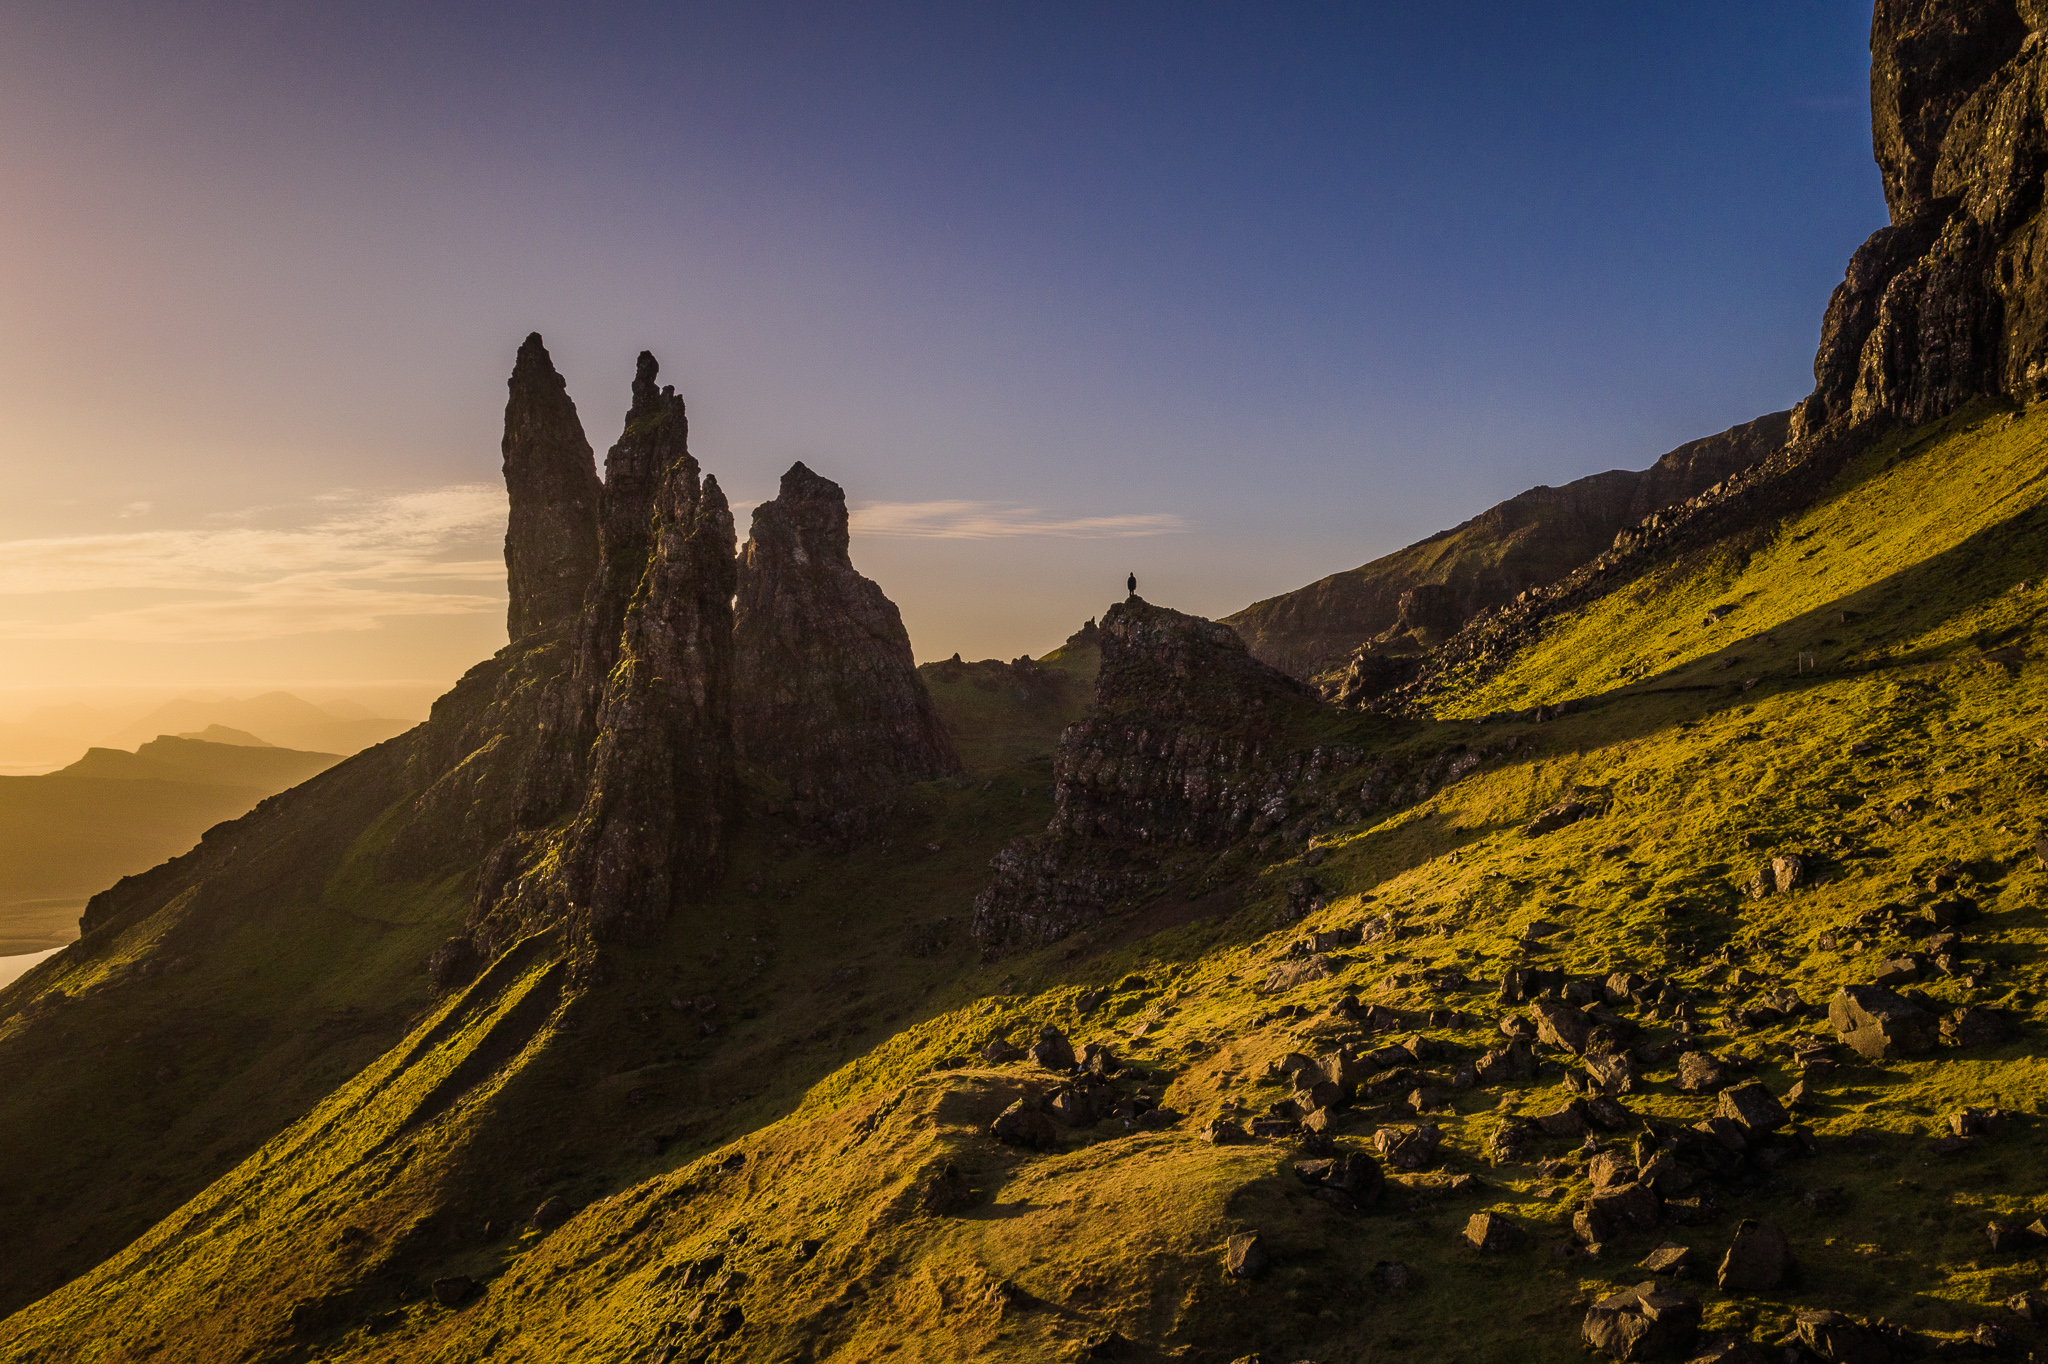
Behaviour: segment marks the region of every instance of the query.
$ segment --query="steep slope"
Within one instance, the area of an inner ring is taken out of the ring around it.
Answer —
[[[1393,631],[1433,644],[1478,613],[1568,573],[1609,546],[1618,532],[1760,461],[1786,439],[1789,413],[1775,413],[1670,451],[1645,470],[1602,472],[1557,488],[1533,488],[1459,525],[1373,562],[1253,605],[1226,619],[1260,660],[1305,679],[1336,666],[1365,641]]]

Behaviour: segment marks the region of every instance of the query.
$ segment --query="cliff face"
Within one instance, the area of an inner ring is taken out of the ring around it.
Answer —
[[[899,782],[960,775],[961,766],[918,671],[900,614],[876,584],[857,573],[850,562],[847,506],[841,487],[797,463],[782,477],[778,497],[758,506],[739,566],[737,590],[734,733],[741,758],[788,788],[799,821],[850,834]]]
[[[602,490],[594,470],[592,452],[562,378],[555,370],[538,332],[521,345],[509,384],[502,449],[504,475],[511,500],[505,546],[509,593],[508,634],[515,646],[544,631],[573,624],[599,563],[598,511]]]
[[[976,900],[973,933],[988,948],[1052,942],[1104,917],[1117,900],[1155,884],[1163,860],[1188,849],[1220,850],[1248,842],[1267,852],[1276,840],[1299,845],[1331,822],[1406,803],[1474,768],[1480,759],[1459,749],[1387,756],[1385,729],[1332,729],[1333,712],[1308,686],[1254,658],[1229,626],[1152,605],[1134,596],[1106,612],[1098,632],[1101,656],[1094,711],[1062,733],[1054,771],[1055,815],[1043,834],[1016,840],[995,860],[991,882]]]
[[[1890,417],[1917,425],[1944,416],[1975,396],[1992,394],[2027,403],[2048,390],[2048,231],[2038,213],[2048,153],[2042,35],[2048,11],[2038,0],[1940,4],[1929,0],[1880,0],[1874,11],[1871,40],[1873,141],[1892,221],[1859,248],[1829,304],[1815,366],[1816,389],[1794,414],[1795,438]]]
[[[1449,530],[1360,567],[1253,605],[1226,619],[1244,638],[1254,656],[1297,677],[1310,677],[1338,665],[1361,644],[1389,632],[1416,635],[1425,644],[1457,630],[1464,622],[1528,589],[1559,579],[1606,548],[1620,531],[1760,461],[1785,442],[1789,413],[1776,413],[1679,447],[1644,471],[1606,471],[1562,486],[1533,488]]]

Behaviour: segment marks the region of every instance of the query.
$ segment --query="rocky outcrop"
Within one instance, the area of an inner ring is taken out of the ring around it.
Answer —
[[[540,335],[534,332],[520,347],[510,380],[502,444],[503,468],[510,503],[505,545],[509,598],[507,626],[509,639],[516,647],[544,632],[573,627],[599,563],[598,513],[602,490],[595,472],[592,452],[562,378],[554,368]]]
[[[901,782],[960,775],[961,766],[918,671],[899,612],[875,583],[857,573],[850,562],[847,508],[841,487],[798,462],[783,476],[777,498],[758,505],[740,562],[737,582],[734,730],[739,754],[748,764],[786,787],[800,823],[850,835],[883,807]]]
[[[1646,470],[1604,472],[1558,487],[1533,488],[1450,530],[1354,569],[1246,608],[1224,621],[1242,635],[1254,657],[1304,679],[1337,667],[1369,640],[1383,640],[1377,656],[1405,657],[1440,641],[1474,616],[1513,599],[1518,593],[1555,581],[1608,548],[1617,533],[1761,461],[1785,442],[1789,413],[1776,413],[1673,449]],[[1398,663],[1383,687],[1405,680]]]
[[[1326,743],[1319,729],[1331,712],[1310,687],[1255,659],[1229,626],[1153,605],[1134,596],[1108,610],[1098,631],[1101,659],[1093,711],[1063,732],[1055,764],[1055,813],[1045,833],[1014,841],[994,860],[992,880],[976,901],[974,935],[989,948],[1053,942],[1102,917],[1116,901],[1155,885],[1159,855],[1176,847],[1295,846],[1322,828],[1416,800],[1478,766],[1483,755],[1456,749],[1393,760],[1375,756],[1367,743]]]
[[[1816,389],[1794,413],[1794,438],[1887,418],[1918,425],[1942,417],[1978,395],[1999,394],[2030,402],[2048,392],[2048,231],[2038,215],[2043,171],[2048,168],[2048,85],[2041,28],[2048,23],[2048,8],[2030,0],[1879,0],[1871,34],[1873,142],[1892,222],[1858,249],[1829,303],[1815,365]]]

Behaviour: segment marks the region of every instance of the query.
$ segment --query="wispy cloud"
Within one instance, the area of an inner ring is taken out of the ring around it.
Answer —
[[[502,532],[507,508],[502,489],[486,485],[458,485],[392,496],[324,494],[299,525],[218,524],[197,528],[0,541],[0,598],[37,598],[32,611],[0,601],[0,627],[0,638],[212,643],[313,632],[370,630],[392,617],[469,615],[503,610],[503,564],[488,542]],[[91,604],[65,608],[66,594],[92,594]],[[135,603],[107,606],[105,596],[131,593]],[[267,520],[290,519],[265,508]]]
[[[1054,517],[1036,508],[1003,503],[960,500],[870,503],[851,510],[851,531],[861,535],[907,538],[982,539],[1024,537],[1082,538],[1125,538],[1177,533],[1190,529],[1180,516],[1169,513],[1143,513],[1071,518]]]

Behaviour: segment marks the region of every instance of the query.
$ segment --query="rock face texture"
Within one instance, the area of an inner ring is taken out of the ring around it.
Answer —
[[[843,490],[798,462],[783,476],[777,497],[756,507],[737,579],[734,731],[740,758],[787,787],[799,821],[850,834],[903,782],[961,775],[961,765],[918,672],[900,614],[875,583],[856,572],[849,558],[848,517]]]
[[[562,378],[555,370],[538,332],[521,345],[510,380],[502,448],[504,476],[511,499],[505,546],[509,590],[508,635],[516,646],[543,632],[574,626],[599,563],[598,513],[602,490],[594,469],[592,452]]]
[[[602,484],[565,387],[537,334],[522,345],[511,382],[504,445],[511,506],[506,556],[513,586],[512,646],[463,680],[415,735],[404,763],[411,802],[384,862],[387,873],[421,875],[469,860],[480,868],[468,934],[437,954],[437,975],[455,976],[530,932],[559,929],[590,943],[644,939],[723,875],[740,812],[739,756],[742,748],[826,816],[877,806],[898,782],[960,771],[914,666],[897,609],[849,563],[842,491],[799,464],[784,481],[782,496],[758,510],[744,573],[727,499],[688,450],[686,408],[649,353],[639,355],[623,432],[608,452]]]
[[[1886,417],[1917,425],[1943,416],[1979,394],[2003,394],[2022,402],[2042,397],[2048,374],[2048,229],[2037,215],[2048,154],[2042,27],[2048,24],[2048,6],[2004,0],[1878,0],[1871,35],[1873,141],[1892,221],[1858,249],[1828,306],[1815,368],[1817,389],[1794,413],[1794,438]]]
[[[1254,658],[1229,626],[1149,604],[1135,595],[1106,612],[1097,634],[1102,654],[1094,710],[1063,733],[1055,762],[1055,813],[1045,833],[1015,841],[994,860],[992,880],[977,899],[973,933],[988,948],[1056,941],[1101,918],[1113,901],[1146,887],[1161,853],[1179,847],[1223,848],[1245,840],[1306,840],[1318,823],[1340,813],[1389,808],[1415,801],[1478,766],[1482,755],[1460,751],[1393,760],[1373,757],[1368,743],[1322,743],[1317,728],[1332,712],[1310,687]]]
[[[1439,641],[1479,613],[1513,599],[1519,592],[1554,581],[1607,548],[1620,531],[1757,463],[1785,442],[1790,414],[1776,413],[1677,448],[1643,471],[1608,471],[1561,486],[1530,489],[1449,530],[1357,568],[1246,608],[1224,621],[1242,635],[1254,657],[1303,679],[1337,666],[1367,641],[1392,635],[1388,642],[1413,648]]]

